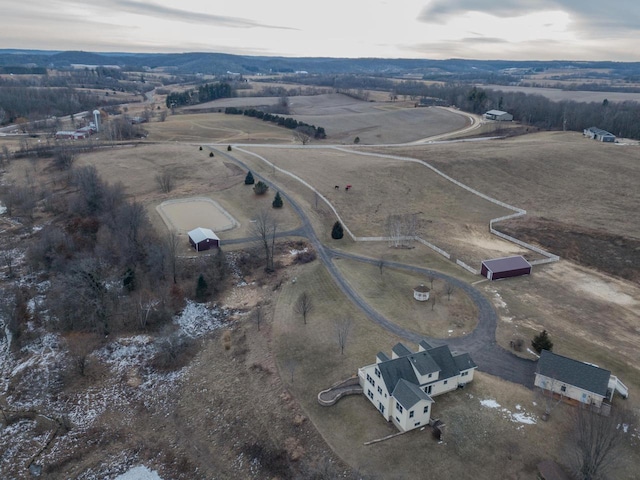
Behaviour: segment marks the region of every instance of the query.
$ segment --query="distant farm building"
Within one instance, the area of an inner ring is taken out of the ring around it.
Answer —
[[[487,260],[482,261],[481,274],[491,280],[497,280],[502,278],[517,277],[515,276],[527,275],[531,273],[531,264],[521,256],[512,256],[495,259]]]
[[[604,142],[611,143],[615,142],[616,137],[611,133],[596,127],[592,127],[583,130],[583,136],[599,141]]]
[[[220,240],[211,229],[203,228],[199,227],[195,229],[188,232],[190,244],[194,247],[196,251],[202,251],[207,250],[211,248],[219,248]]]
[[[489,120],[502,121],[512,121],[513,119],[513,115],[503,111],[499,110],[490,110],[490,111],[485,112],[484,117]]]
[[[414,299],[418,300],[419,301],[429,301],[430,289],[424,285],[421,284],[413,289],[414,295]]]
[[[546,350],[542,350],[535,375],[534,385],[562,398],[569,401],[575,401],[601,408],[603,401],[612,401],[613,395],[616,391],[624,397],[628,398],[628,389],[616,376],[612,375],[610,371],[591,364],[565,357]]]

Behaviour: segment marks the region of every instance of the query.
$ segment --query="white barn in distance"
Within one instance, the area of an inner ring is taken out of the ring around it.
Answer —
[[[485,119],[489,120],[500,121],[513,121],[513,115],[507,112],[499,110],[488,110],[484,115]]]

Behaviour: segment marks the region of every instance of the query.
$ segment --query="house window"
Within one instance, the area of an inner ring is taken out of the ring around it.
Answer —
[[[375,387],[375,382],[373,378],[368,374],[367,373],[367,377],[366,375],[367,380],[371,385]]]
[[[443,384],[446,385],[448,382],[448,380],[444,380]]]
[[[381,402],[379,402],[379,407],[378,407],[380,411],[380,412],[384,414],[384,404],[383,406]]]
[[[375,372],[376,375],[379,379],[381,375],[381,374],[379,370],[376,367]]]
[[[431,394],[432,390],[432,385],[428,385],[430,386],[425,387],[425,393],[430,394]]]
[[[429,373],[428,376],[428,378],[432,378],[432,373]]]
[[[562,393],[566,392],[566,385],[562,385],[564,386],[561,386],[561,392],[564,392]]]
[[[400,412],[398,413],[403,413],[403,408],[397,401],[396,404],[396,409]]]
[[[415,417],[414,416],[414,411],[410,411],[409,416],[411,418]]]
[[[427,413],[429,410],[429,405],[428,405],[424,407],[423,413]]]
[[[370,390],[368,390],[368,393],[367,393],[371,400],[372,399],[373,401],[374,396],[373,392]]]
[[[415,427],[420,426],[421,422],[418,422],[414,424]]]
[[[382,395],[382,391],[381,387],[378,387],[378,392],[381,396]]]
[[[396,420],[399,424],[400,422],[400,421],[398,417],[395,417]]]
[[[467,376],[469,372],[467,371],[463,372],[462,371],[461,376]]]

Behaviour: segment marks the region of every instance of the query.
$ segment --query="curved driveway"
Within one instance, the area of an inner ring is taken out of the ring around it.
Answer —
[[[378,260],[332,249],[323,245],[316,234],[304,210],[288,195],[262,176],[254,173],[256,177],[278,191],[286,199],[302,221],[302,227],[288,232],[281,232],[278,236],[296,235],[307,237],[316,250],[319,257],[342,292],[371,319],[394,335],[417,344],[423,339],[436,346],[446,344],[450,346],[453,351],[468,352],[478,366],[479,370],[532,389],[536,362],[518,357],[496,343],[495,338],[497,323],[497,314],[490,303],[482,293],[471,285],[458,279],[430,269],[394,262],[385,262],[386,266],[418,273],[426,276],[430,275],[445,280],[466,293],[479,309],[478,324],[474,331],[464,336],[445,340],[427,337],[396,325],[370,306],[349,284],[333,262],[333,258],[345,258],[376,265]],[[223,150],[211,147],[219,154],[236,163],[247,170],[251,170],[246,164]],[[256,239],[236,239],[227,243],[242,243]]]

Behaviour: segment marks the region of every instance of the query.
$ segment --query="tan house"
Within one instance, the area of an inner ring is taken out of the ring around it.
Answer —
[[[358,370],[359,383],[367,397],[385,419],[394,423],[397,428],[403,432],[429,424],[433,397],[456,389],[472,381],[474,372],[477,367],[468,353],[453,355],[447,345],[433,347],[424,340],[420,343],[418,352],[413,352],[400,342],[393,347],[391,359],[383,352],[378,353],[375,364],[363,367]]]
[[[546,350],[542,350],[535,375],[534,385],[564,398],[574,400],[600,408],[604,400],[611,401],[615,391],[619,392],[625,399],[628,395],[628,389],[620,380],[609,371],[592,364],[579,361],[553,353]]]

